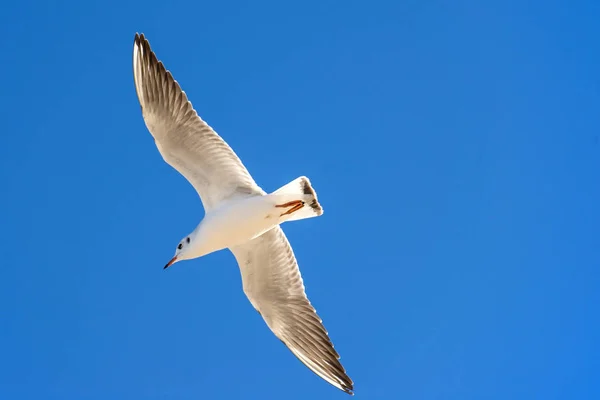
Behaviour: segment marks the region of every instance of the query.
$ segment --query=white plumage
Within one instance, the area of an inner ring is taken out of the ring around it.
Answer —
[[[178,261],[199,257],[228,247],[235,256],[240,268],[244,292],[253,306],[261,315],[272,332],[309,368],[323,379],[349,394],[353,394],[353,383],[346,373],[320,319],[306,296],[303,281],[292,249],[280,225],[284,222],[320,216],[324,212],[307,177],[299,177],[269,195],[258,186],[236,154],[220,136],[200,118],[171,74],[156,57],[144,35],[135,34],[133,60],[134,81],[144,120],[164,160],[183,175],[198,192],[206,212],[204,218],[194,230],[180,242],[173,258],[165,268]]]

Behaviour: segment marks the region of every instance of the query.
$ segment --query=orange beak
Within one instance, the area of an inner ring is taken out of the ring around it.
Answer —
[[[165,269],[169,267],[177,261],[177,256],[174,257],[167,263],[163,269]]]

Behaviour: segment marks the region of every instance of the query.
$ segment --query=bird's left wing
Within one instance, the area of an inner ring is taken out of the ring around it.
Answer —
[[[157,58],[145,36],[136,34],[134,39],[133,60],[133,69],[136,92],[140,103],[145,124],[154,138],[163,159],[180,173],[194,186],[207,210],[214,207],[223,200],[238,195],[255,195],[265,193],[257,185],[239,158],[226,142],[206,123],[199,116],[178,83],[171,74]]]

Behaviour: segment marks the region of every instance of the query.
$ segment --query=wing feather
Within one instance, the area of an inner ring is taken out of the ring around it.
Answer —
[[[224,140],[206,123],[199,116],[178,83],[171,74],[157,58],[143,34],[135,34],[133,60],[134,83],[146,126],[154,138],[158,149],[165,161],[185,177],[197,191],[205,208],[209,210],[223,200],[238,195],[265,194],[257,185],[239,158]]]
[[[278,226],[245,244],[230,248],[240,267],[244,292],[254,307],[261,315],[270,329],[291,351],[299,360],[315,373],[326,381],[349,394],[353,394],[353,383],[339,361],[340,356],[335,349],[320,319],[305,293],[305,289],[298,265],[292,249],[282,229]]]

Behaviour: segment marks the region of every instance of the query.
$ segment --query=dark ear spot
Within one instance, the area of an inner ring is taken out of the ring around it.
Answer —
[[[190,243],[190,237],[187,237],[186,239],[187,243]]]

